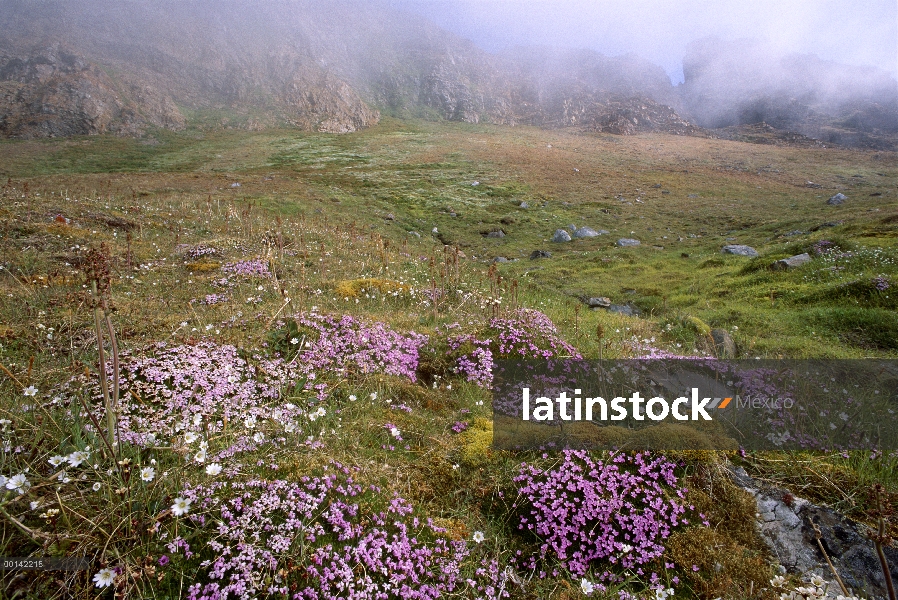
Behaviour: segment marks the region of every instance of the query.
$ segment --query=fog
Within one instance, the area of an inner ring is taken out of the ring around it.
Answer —
[[[873,66],[898,76],[898,3],[894,0],[754,0],[560,0],[391,0],[393,5],[424,16],[450,31],[470,39],[485,49],[495,51],[519,45],[544,45],[562,47],[589,48],[610,56],[634,53],[663,67],[674,84],[683,82],[683,59],[689,42],[712,36],[731,41],[746,38],[757,40],[775,54],[814,54],[823,59],[851,65]]]

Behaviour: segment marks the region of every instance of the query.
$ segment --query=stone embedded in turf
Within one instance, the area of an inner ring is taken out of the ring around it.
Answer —
[[[561,243],[570,242],[572,238],[568,232],[562,229],[557,229],[554,234],[551,241],[555,243]]]
[[[591,307],[596,308],[607,308],[611,306],[611,300],[606,297],[591,297],[586,299],[586,304]]]
[[[848,199],[848,197],[841,193],[837,193],[837,194],[829,198],[827,202],[828,205],[840,205],[844,203],[844,201]]]
[[[621,247],[626,247],[637,246],[641,244],[639,240],[627,238],[622,238],[617,241],[617,245]]]
[[[752,247],[745,245],[733,244],[735,245],[727,245],[722,248],[722,253],[751,257],[758,257],[759,253]]]
[[[542,250],[534,250],[530,255],[530,259],[533,260],[543,258],[551,258],[552,254],[550,252]]]
[[[607,230],[601,230],[597,231],[589,227],[585,226],[577,229],[573,234],[573,238],[590,238],[609,233]]]
[[[711,330],[711,337],[713,341],[715,353],[718,358],[725,359],[732,359],[736,357],[737,353],[737,347],[729,332],[724,329],[719,328]]]
[[[810,254],[805,253],[797,255],[791,257],[775,261],[770,267],[774,270],[787,270],[793,268],[799,267],[811,261]]]

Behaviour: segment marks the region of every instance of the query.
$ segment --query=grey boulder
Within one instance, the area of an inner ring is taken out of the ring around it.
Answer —
[[[554,234],[551,241],[557,243],[570,242],[572,238],[568,232],[562,229],[557,229]]]
[[[586,299],[586,303],[589,307],[596,308],[607,308],[611,306],[611,300],[606,297],[591,297]]]
[[[639,246],[641,243],[639,240],[627,238],[622,238],[617,241],[617,245],[621,247]]]
[[[609,233],[608,231],[604,230],[597,231],[589,227],[584,226],[577,229],[573,234],[573,238],[590,238]]]
[[[827,201],[827,205],[840,205],[844,203],[844,201],[848,199],[848,197],[841,193],[837,193],[837,194],[831,197]]]
[[[799,267],[811,261],[810,254],[805,253],[797,255],[791,257],[775,261],[770,267],[774,270],[787,270],[793,268]]]
[[[755,249],[749,246],[736,244],[734,245],[727,245],[722,248],[722,253],[751,257],[756,257],[760,255]]]

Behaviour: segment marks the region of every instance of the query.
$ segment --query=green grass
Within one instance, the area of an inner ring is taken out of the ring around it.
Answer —
[[[898,196],[898,158],[894,154],[779,147],[660,135],[620,137],[528,128],[383,119],[376,128],[340,136],[284,130],[246,131],[193,128],[182,132],[155,131],[142,140],[108,137],[0,142],[0,172],[9,183],[0,192],[0,362],[22,385],[3,375],[0,381],[0,411],[15,414],[25,385],[47,390],[96,365],[96,345],[75,247],[109,243],[113,260],[113,318],[123,348],[138,352],[152,342],[193,343],[205,334],[248,350],[261,349],[290,297],[292,309],[347,313],[386,322],[398,330],[432,334],[440,324],[483,320],[494,313],[487,299],[544,310],[565,337],[587,357],[633,357],[635,340],[684,355],[703,351],[708,327],[730,330],[742,358],[898,358]],[[320,430],[335,430],[325,456],[304,450],[278,457],[285,477],[300,477],[332,459],[363,468],[366,481],[406,495],[425,511],[463,532],[484,531],[497,554],[514,551],[516,540],[494,492],[508,487],[522,457],[483,449],[484,426],[462,436],[451,433],[453,423],[490,418],[488,393],[457,379],[430,387],[378,376],[339,379]],[[879,481],[898,499],[894,457],[750,456],[753,472],[870,522],[864,490]],[[232,302],[209,306],[195,301],[214,291],[218,271],[191,271],[177,247],[205,243],[221,248],[217,263],[259,255],[273,260],[280,288],[246,281],[227,291]],[[44,469],[46,456],[75,446],[84,424],[51,412],[52,420],[15,423],[29,454],[4,464],[8,471],[25,459]],[[338,284],[359,279],[396,280],[419,291],[441,286],[454,293],[435,308],[409,296],[337,296]],[[719,459],[687,462],[686,474],[709,505],[738,494],[719,482]],[[123,502],[115,498],[103,527],[123,526],[126,543],[110,545],[128,561],[157,548],[122,516]],[[770,271],[773,260],[812,250],[823,239],[839,248],[794,271]],[[755,552],[742,511],[721,509],[720,540],[739,530],[741,550]],[[559,579],[533,585],[523,597],[579,598],[577,583]],[[548,242],[554,230],[571,224],[609,230],[611,234],[561,245]],[[588,309],[580,299],[600,295],[641,310],[640,319]],[[390,421],[408,433],[410,449],[385,453],[383,423]],[[0,553],[39,551],[4,521]],[[683,597],[715,598],[721,581],[704,572]],[[751,561],[741,564],[739,590],[757,589],[766,581]],[[90,592],[89,581],[70,588],[31,587],[16,581],[34,597]],[[720,253],[725,243],[752,244],[762,255],[754,260]],[[169,503],[178,485],[161,482],[141,503]],[[178,457],[156,453],[160,471],[181,469]],[[153,592],[158,598],[181,593],[170,577]],[[850,197],[844,206],[830,208],[824,201],[839,190]],[[625,236],[642,240],[638,248],[618,248],[614,242]],[[455,271],[446,242],[465,253]],[[130,232],[110,225],[108,216],[134,223]],[[550,259],[528,260],[535,248],[552,251]],[[92,499],[76,506],[101,514]],[[508,235],[500,240],[483,236],[499,228]],[[374,391],[394,404],[365,400]],[[497,255],[513,259],[489,269]],[[84,545],[99,555],[96,536]],[[215,120],[208,114],[193,116],[195,122]],[[411,414],[395,408],[400,402],[414,408]],[[349,393],[363,401],[345,406]],[[57,214],[72,220],[68,225],[54,221]],[[803,187],[810,178],[824,188]],[[891,286],[877,289],[879,276]]]

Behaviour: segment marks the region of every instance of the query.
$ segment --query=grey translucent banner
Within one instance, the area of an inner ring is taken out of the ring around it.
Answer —
[[[564,447],[670,450],[815,450],[834,451],[858,449],[888,451],[898,450],[898,360],[749,360],[681,359],[677,360],[531,361],[497,361],[493,371],[494,448],[501,449],[556,449]]]

